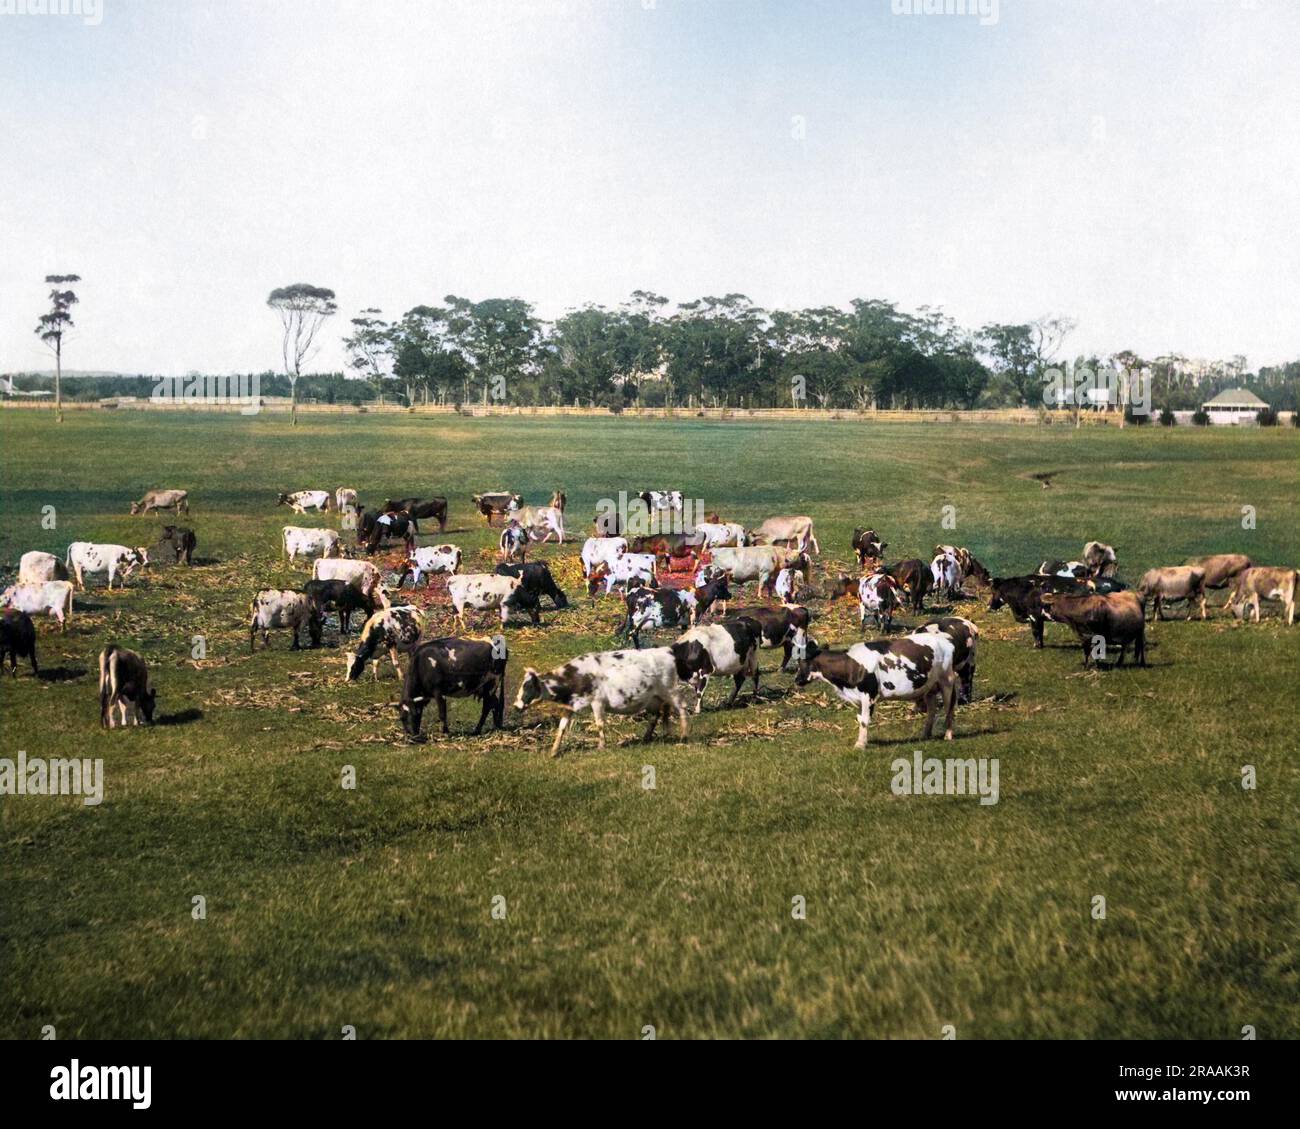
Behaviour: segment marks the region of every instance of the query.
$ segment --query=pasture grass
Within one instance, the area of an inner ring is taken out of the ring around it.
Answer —
[[[103,757],[107,798],[94,808],[73,797],[0,798],[0,1035],[31,1039],[48,1023],[63,1037],[337,1037],[347,1023],[362,1037],[642,1037],[792,1037],[938,1038],[947,1023],[963,1038],[1237,1038],[1248,1023],[1265,1039],[1300,1036],[1296,697],[1300,627],[1240,625],[1226,614],[1152,628],[1148,669],[1083,670],[1072,634],[1050,626],[1045,650],[1032,651],[1027,629],[971,600],[955,606],[982,628],[976,703],[957,712],[957,741],[925,745],[925,755],[999,758],[1001,801],[892,795],[890,762],[920,749],[920,719],[903,705],[879,709],[867,753],[854,752],[855,718],[814,685],[800,692],[765,651],[760,700],[723,712],[716,684],[686,743],[633,744],[644,723],[619,719],[604,753],[583,723],[558,762],[546,758],[554,716],[508,712],[505,732],[471,739],[477,705],[452,702],[453,738],[413,747],[399,739],[394,674],[345,686],[333,624],[321,651],[290,652],[284,632],[250,656],[246,608],[256,587],[300,584],[308,570],[278,560],[281,525],[336,523],[275,507],[277,491],[355,485],[364,500],[440,492],[451,498],[450,540],[484,571],[496,537],[468,507],[470,493],[508,487],[539,503],[565,488],[571,532],[584,537],[597,500],[623,489],[679,487],[731,521],[799,511],[815,517],[824,567],[847,567],[853,526],[877,528],[892,560],[964,543],[998,575],[1020,574],[1095,537],[1115,545],[1126,577],[1203,552],[1245,551],[1264,563],[1300,564],[1299,437],[1291,432],[716,421],[307,417],[292,431],[282,417],[73,413],[61,427],[27,412],[0,412],[0,563],[79,539],[145,545],[164,518],[127,516],[128,503],[152,486],[190,489],[200,564],[80,595],[69,632],[38,622],[42,677],[0,678],[0,755]],[[575,602],[540,628],[509,626],[511,701],[522,670],[611,646],[621,607],[581,592],[574,545],[541,547]],[[95,657],[110,639],[142,651],[154,666],[161,725],[100,732]],[[852,604],[814,605],[822,643],[859,638]],[[1242,766],[1254,765],[1259,787],[1242,790]],[[206,659],[192,659],[192,636],[206,637]],[[344,765],[356,767],[357,788],[340,787]],[[42,506],[55,506],[57,529],[42,527]],[[806,898],[807,920],[792,918],[793,897]],[[1028,475],[1059,470],[1049,491]]]

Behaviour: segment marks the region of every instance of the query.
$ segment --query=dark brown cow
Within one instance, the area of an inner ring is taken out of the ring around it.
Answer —
[[[889,544],[881,541],[878,534],[872,529],[855,528],[852,535],[851,548],[857,555],[861,566],[865,568],[868,562],[872,560],[878,561],[883,559],[883,553]]]
[[[918,612],[923,611],[924,599],[931,589],[933,580],[929,565],[917,558],[910,558],[886,567],[886,570],[905,590],[913,611]]]
[[[1121,592],[1104,596],[1100,595],[1072,596],[1047,591],[1041,598],[1045,614],[1053,621],[1069,626],[1075,631],[1083,649],[1083,665],[1086,670],[1089,663],[1109,654],[1111,648],[1118,647],[1119,653],[1115,666],[1123,666],[1127,644],[1133,643],[1135,660],[1139,666],[1146,667],[1145,648],[1145,613],[1143,601],[1133,592]],[[1102,655],[1096,654],[1100,642]]]

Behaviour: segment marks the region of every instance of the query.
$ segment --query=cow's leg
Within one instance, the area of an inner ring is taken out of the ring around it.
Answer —
[[[735,703],[741,688],[747,676],[747,672],[742,669],[734,674],[733,679],[734,681],[733,690],[726,703],[724,708],[731,708]]]
[[[673,704],[678,716],[679,728],[679,739],[685,741],[687,738],[689,730],[688,725],[688,710],[684,698],[679,694]]]
[[[1206,596],[1204,590],[1202,589],[1199,594],[1200,606],[1200,617],[1203,622],[1207,617]]]
[[[858,735],[855,748],[863,751],[867,746],[870,717],[870,699],[864,696],[860,709],[858,723]]]
[[[592,709],[593,719],[597,728],[598,744],[598,750],[605,750],[604,715],[605,709],[604,704],[598,697],[592,701]]]
[[[931,738],[934,720],[940,698],[940,689],[936,686],[926,697],[923,703],[926,709],[926,718],[922,736],[924,741]]]
[[[565,733],[571,722],[571,715],[565,715],[560,719],[554,741],[551,748],[551,756],[554,758],[559,756],[559,750]]]
[[[701,675],[695,688],[696,694],[695,713],[698,714],[702,711],[702,703],[707,687],[709,679],[709,675]]]
[[[957,695],[956,684],[957,680],[955,676],[950,676],[944,683],[943,691],[945,710],[945,725],[944,740],[952,740],[954,735],[954,719]]]
[[[435,690],[434,696],[442,732],[444,736],[449,736],[447,697],[439,690]],[[486,710],[480,718],[473,734],[478,735],[481,731]]]
[[[758,649],[757,645],[751,654],[750,675],[753,681],[753,695],[756,699],[759,689],[759,676]]]
[[[787,638],[782,644],[783,652],[783,660],[780,668],[780,672],[786,672],[793,650],[793,644],[791,640]]]
[[[401,668],[398,658],[398,654],[396,646],[390,646],[388,649],[390,659],[399,677],[401,676]]]
[[[1035,649],[1042,649],[1044,645],[1044,620],[1040,617],[1031,616],[1029,620]]]
[[[1258,624],[1261,620],[1261,601],[1259,593],[1257,592],[1251,596],[1253,621]]]
[[[665,707],[661,705],[650,711],[650,722],[642,738],[643,742],[647,743],[651,741],[655,730]]]

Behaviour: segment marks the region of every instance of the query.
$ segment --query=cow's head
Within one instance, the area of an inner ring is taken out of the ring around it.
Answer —
[[[818,643],[808,635],[805,629],[799,627],[791,638],[792,656],[796,661],[795,685],[799,687],[806,686],[811,678],[813,660],[822,652]]]
[[[147,724],[154,725],[154,715],[157,697],[157,691],[153,688],[149,688],[142,696],[139,700],[138,705],[139,710],[144,716]]]
[[[137,502],[132,502],[130,506],[130,515],[136,515],[141,512],[141,505]]]
[[[1002,588],[1003,581],[998,578],[993,578],[989,581],[992,587],[992,593],[988,608],[989,611],[996,611],[1005,606]]]
[[[422,715],[426,699],[417,696],[409,699],[404,697],[398,706],[399,717],[403,731],[409,739],[415,742],[422,742],[426,739],[421,734]]]
[[[277,499],[277,504],[291,505],[292,504],[289,496],[283,493],[279,493]]]
[[[349,651],[344,654],[345,666],[345,682],[356,681],[364,671],[365,661],[361,659],[356,652]]]
[[[689,640],[672,644],[670,648],[675,664],[679,679],[691,682],[698,690],[700,682],[714,671],[714,665],[708,651],[702,643],[697,640]]]
[[[520,683],[514,705],[514,709],[522,711],[546,696],[546,688],[542,678],[534,668],[527,668]]]
[[[594,597],[605,583],[606,578],[610,575],[610,571],[607,565],[603,562],[598,565],[589,573],[587,585],[589,596]]]

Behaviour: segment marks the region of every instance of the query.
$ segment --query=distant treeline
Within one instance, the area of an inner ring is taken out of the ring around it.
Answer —
[[[1248,372],[1246,357],[1196,364],[1175,353],[1146,359],[1126,349],[1107,356],[1069,356],[1068,345],[1074,322],[1061,317],[967,329],[929,307],[909,314],[888,301],[855,299],[847,309],[764,310],[739,293],[676,304],[658,295],[640,290],[619,307],[587,306],[545,322],[525,300],[510,298],[475,301],[448,295],[440,305],[417,306],[390,323],[374,308],[357,315],[345,340],[346,373],[303,374],[297,386],[298,401],[439,403],[578,404],[612,408],[678,406],[951,409],[1041,406],[1048,369],[1149,371],[1155,409],[1192,410],[1224,388],[1246,387],[1277,410],[1295,410],[1300,393],[1300,360]],[[153,378],[97,375],[66,379],[65,395],[77,400],[152,393]],[[281,373],[259,373],[263,396],[289,396],[290,382]],[[19,387],[51,389],[52,377],[22,378]]]

